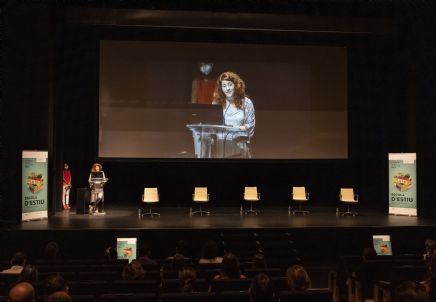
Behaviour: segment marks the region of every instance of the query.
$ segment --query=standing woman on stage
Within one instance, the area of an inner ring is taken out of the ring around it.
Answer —
[[[103,170],[101,164],[95,162],[92,166],[88,181],[90,186],[91,192],[91,198],[89,208],[89,213],[92,214],[96,212],[100,202],[103,202],[104,198],[104,191],[103,186],[107,179],[106,178]]]
[[[67,163],[64,163],[63,178],[63,192],[62,197],[63,209],[68,210],[66,209],[70,209],[69,202],[69,198],[71,187],[72,187],[71,183],[71,173],[69,169],[69,167]]]
[[[219,77],[217,81],[214,93],[214,104],[221,104],[223,111],[224,125],[240,129],[240,132],[231,132],[230,135],[226,134],[223,138],[227,146],[224,151],[226,156],[230,152],[230,156],[235,155],[234,153],[243,151],[247,157],[250,157],[248,148],[250,141],[254,134],[255,126],[255,112],[253,103],[250,98],[246,95],[245,84],[238,74],[231,72],[224,72]],[[231,141],[231,143],[227,143],[227,141]]]

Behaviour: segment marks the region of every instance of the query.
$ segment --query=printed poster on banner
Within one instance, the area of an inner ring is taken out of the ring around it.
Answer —
[[[48,194],[48,151],[23,151],[22,154],[22,220],[25,221],[44,218],[48,217],[47,211],[48,207],[48,202],[47,198]]]
[[[416,175],[416,153],[389,153],[389,214],[417,216],[417,191],[416,186],[417,182]]]

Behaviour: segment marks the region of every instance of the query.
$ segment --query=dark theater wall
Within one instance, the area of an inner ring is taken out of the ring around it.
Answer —
[[[324,45],[343,45],[348,47],[349,62],[348,95],[349,119],[349,160],[228,161],[224,162],[204,161],[199,162],[178,160],[101,161],[110,180],[106,190],[106,201],[113,204],[139,204],[143,186],[159,186],[163,203],[180,205],[190,202],[193,186],[209,186],[214,203],[227,205],[239,203],[244,185],[259,185],[263,202],[275,204],[286,202],[292,185],[305,185],[310,190],[314,205],[332,205],[336,203],[339,187],[354,186],[359,193],[362,204],[372,208],[387,210],[387,152],[418,152],[418,185],[420,214],[436,217],[432,179],[435,169],[435,139],[436,127],[433,118],[435,111],[435,58],[434,19],[425,7],[412,10],[407,4],[392,10],[387,7],[364,6],[365,1],[354,7],[336,1],[329,6],[312,0],[310,5],[289,6],[269,1],[268,12],[306,15],[306,25],[313,26],[311,16],[326,15],[384,17],[395,23],[397,30],[384,34],[362,34],[308,33],[303,30],[290,33],[250,33],[246,31],[217,31],[115,27],[78,26],[67,23],[68,6],[41,1],[33,4],[9,3],[2,14],[6,30],[2,61],[5,71],[3,97],[1,105],[1,146],[2,164],[0,200],[0,216],[10,219],[19,219],[20,213],[21,149],[48,150],[52,156],[50,162],[51,214],[55,211],[61,180],[61,166],[64,159],[71,165],[74,189],[86,186],[90,166],[97,160],[98,119],[98,89],[99,39],[120,39],[201,41],[220,40],[249,42]],[[231,6],[226,2],[201,1],[202,6],[197,9],[226,11],[230,14],[241,11],[260,12],[266,8],[259,2]],[[182,10],[194,9],[191,2],[186,5],[165,3],[158,5],[159,9]],[[114,7],[156,9],[148,1],[141,6],[136,2],[129,7],[129,1],[121,1]],[[99,2],[91,2],[87,6],[100,7]]]

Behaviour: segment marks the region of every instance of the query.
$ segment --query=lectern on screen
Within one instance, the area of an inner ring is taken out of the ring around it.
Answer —
[[[347,104],[347,48],[340,46],[313,46],[147,41],[131,41],[101,40],[100,45],[99,97],[99,158],[189,158],[201,160],[205,158],[230,159],[346,159],[348,155]],[[217,81],[220,75],[229,71],[238,75],[243,84],[236,86],[235,90],[243,96],[243,105],[233,107],[216,101],[216,93],[223,88]]]

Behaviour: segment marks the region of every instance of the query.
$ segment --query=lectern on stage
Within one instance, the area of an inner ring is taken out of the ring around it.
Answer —
[[[194,150],[196,158],[251,158],[249,147],[249,140],[248,131],[241,130],[239,127],[221,125],[203,124],[189,124],[185,126],[190,129],[192,133],[194,144]]]
[[[109,179],[105,177],[104,172],[91,172],[88,182],[89,182],[91,193],[91,197],[89,207],[89,214],[96,215],[105,215],[104,206],[104,185]]]

